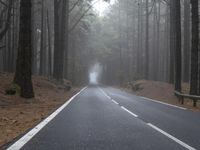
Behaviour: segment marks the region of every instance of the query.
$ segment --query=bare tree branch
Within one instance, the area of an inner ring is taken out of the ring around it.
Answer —
[[[77,0],[69,10],[69,13],[73,10],[80,1],[81,0]]]
[[[68,30],[69,33],[76,28],[76,27],[82,19],[82,18],[86,17],[85,16],[92,7],[98,2],[100,1],[98,0],[96,1],[87,8],[79,18],[71,28],[71,29]]]
[[[12,8],[13,0],[9,0],[8,6],[9,6],[7,9],[7,14],[6,21],[3,26],[0,30],[0,40],[3,38],[10,26],[10,22],[12,14],[11,13]]]

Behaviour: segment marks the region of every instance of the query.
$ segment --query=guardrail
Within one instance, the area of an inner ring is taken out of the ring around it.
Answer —
[[[200,100],[200,96],[194,95],[186,94],[176,91],[174,91],[175,96],[177,96],[179,100],[183,105],[184,103],[184,98],[188,98],[193,100],[193,106],[196,107],[197,105],[197,101]]]

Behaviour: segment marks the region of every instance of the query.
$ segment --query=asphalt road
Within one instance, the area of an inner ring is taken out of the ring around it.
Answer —
[[[22,147],[22,150],[181,150],[188,149],[192,150],[196,149],[200,149],[200,113],[195,112],[155,102],[120,91],[120,90],[108,87],[96,87],[88,87],[79,94],[53,119],[28,142]]]

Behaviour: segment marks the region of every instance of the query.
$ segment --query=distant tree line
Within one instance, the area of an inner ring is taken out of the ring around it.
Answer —
[[[36,0],[0,0],[0,16],[1,14],[0,23],[0,70],[13,73],[15,71],[15,75],[13,83],[18,85],[20,88],[22,97],[30,98],[34,96],[31,78],[31,74],[48,76],[51,79],[55,79],[61,83],[63,82],[63,79],[67,79],[75,81],[75,72],[81,76],[86,76],[87,71],[81,52],[79,54],[74,51],[76,50],[68,50],[76,46],[76,49],[84,49],[84,36],[89,29],[89,25],[92,17],[95,16],[94,12],[92,8],[93,2],[89,0]],[[83,81],[84,77],[76,80],[80,85]],[[79,57],[79,62],[75,60]],[[71,65],[72,67],[68,70]]]
[[[175,90],[181,92],[181,82],[190,82],[190,93],[195,95],[200,94],[200,86],[199,82],[200,75],[198,63],[200,59],[198,58],[199,52],[199,1],[197,0],[124,0],[122,1],[117,1],[106,14],[104,18],[93,24],[93,33],[90,40],[94,40],[92,48],[98,47],[95,53],[96,57],[102,57],[100,60],[104,66],[105,73],[104,79],[105,83],[116,84],[122,84],[140,79],[169,82],[175,85]],[[101,47],[99,47],[99,43],[101,43]],[[100,53],[103,49],[105,51]],[[103,52],[104,56],[101,55]],[[99,42],[94,42],[99,40]]]
[[[71,81],[75,84],[87,83],[88,77],[88,71],[92,64],[97,62],[101,63],[103,70],[102,82],[109,84],[122,84],[136,80],[143,79],[168,82],[175,85],[175,90],[181,92],[181,82],[190,82],[190,94],[196,95],[200,94],[199,37],[199,0],[119,0],[115,2],[103,16],[98,16],[92,7],[99,0],[20,0],[0,0],[0,70],[8,72],[15,73],[14,83],[18,84],[21,89],[21,96],[29,98],[34,96],[31,78],[31,74],[47,76],[50,79],[55,79],[62,83],[64,78]]]

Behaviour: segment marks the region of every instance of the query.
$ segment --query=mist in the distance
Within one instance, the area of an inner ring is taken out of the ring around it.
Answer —
[[[97,63],[93,65],[89,71],[89,84],[99,84],[100,79],[102,72],[102,66],[98,63]]]

